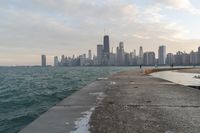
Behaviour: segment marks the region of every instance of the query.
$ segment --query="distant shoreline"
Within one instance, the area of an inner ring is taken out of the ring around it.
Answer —
[[[200,75],[200,68],[193,68],[189,69],[186,69],[178,70],[178,72],[191,73],[199,73]]]

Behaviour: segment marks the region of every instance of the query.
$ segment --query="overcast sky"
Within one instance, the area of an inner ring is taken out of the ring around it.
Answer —
[[[166,45],[167,51],[174,53],[179,50],[189,52],[192,50],[196,51],[200,44],[200,0],[0,0],[0,65],[35,65],[40,64],[40,58],[41,54],[46,54],[48,58],[48,62],[50,65],[53,61],[53,56],[64,54],[67,56],[76,55],[87,53],[88,49],[91,49],[94,54],[96,54],[96,45],[101,44],[103,40],[104,30],[110,37],[110,47],[116,47],[120,41],[124,41],[125,49],[128,53],[136,49],[138,54],[139,46],[143,46],[144,51],[154,51],[157,53],[158,45]]]

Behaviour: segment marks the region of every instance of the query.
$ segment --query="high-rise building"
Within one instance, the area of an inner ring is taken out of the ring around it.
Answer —
[[[109,41],[109,37],[110,36],[106,35],[104,37],[103,43],[104,41],[104,54],[106,54],[110,53]]]
[[[109,61],[109,65],[113,66],[116,65],[116,54],[112,52],[111,54],[110,52]]]
[[[139,57],[143,57],[143,48],[144,47],[140,46],[139,51]]]
[[[145,52],[143,56],[143,64],[149,66],[154,66],[155,64],[155,53],[153,52]]]
[[[129,53],[124,53],[124,64],[125,66],[129,66],[131,64],[131,60],[130,55]]]
[[[125,57],[124,48],[124,44],[125,43],[121,42],[119,43],[119,47],[117,47],[117,65],[125,65]]]
[[[85,66],[86,64],[86,54],[81,55],[79,56],[80,60],[80,66]]]
[[[46,65],[46,55],[41,55],[41,66],[45,67]]]
[[[143,48],[144,47],[140,46],[139,51],[138,62],[137,63],[138,65],[142,65],[143,63]]]
[[[190,54],[190,65],[197,65],[198,63],[198,52],[196,52],[192,51]]]
[[[108,65],[109,58],[110,52],[109,40],[109,36],[107,35],[105,35],[103,41],[103,63],[104,65]]]
[[[97,60],[98,64],[97,62],[98,65],[102,65],[103,55],[103,45],[102,44],[98,44],[97,47]]]
[[[183,52],[179,51],[174,55],[175,60],[175,64],[178,66],[182,65],[182,60],[183,56],[182,58]]]
[[[200,47],[198,47],[198,65],[200,65]]]
[[[173,53],[169,53],[167,54],[166,63],[168,65],[175,65],[175,59]]]
[[[135,48],[133,52],[134,56],[136,56],[136,50]]]
[[[55,56],[54,59],[54,65],[55,67],[60,65],[59,64],[58,56]]]
[[[190,64],[190,55],[185,52],[184,52],[182,56],[182,65],[184,65],[185,66]]]
[[[65,56],[63,54],[61,57],[61,66],[64,66],[65,64]]]
[[[90,50],[88,50],[88,59],[91,60],[92,60],[92,51]]]
[[[165,65],[166,63],[166,46],[162,45],[160,47],[159,45],[158,56],[158,64],[161,65]]]

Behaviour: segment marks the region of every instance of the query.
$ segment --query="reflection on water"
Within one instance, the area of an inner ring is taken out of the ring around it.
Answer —
[[[200,86],[200,79],[198,79],[193,77],[198,75],[200,74],[192,73],[182,73],[174,71],[165,71],[163,72],[158,72],[150,74],[154,77],[155,77],[163,79],[176,83],[181,84],[187,86]]]

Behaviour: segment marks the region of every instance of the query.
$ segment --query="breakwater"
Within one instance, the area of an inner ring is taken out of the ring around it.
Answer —
[[[116,72],[129,69],[130,68],[116,67],[0,67],[0,132],[5,133],[16,133],[39,116],[64,98],[69,96],[89,83],[93,82],[99,77],[106,76]]]
[[[50,109],[36,120],[19,133],[53,133],[57,132],[62,133],[66,132],[75,133],[83,133],[87,132],[96,133],[104,133],[113,132],[118,133],[125,132],[129,133],[136,132],[148,133],[161,132],[167,133],[176,132],[186,133],[190,132],[195,133],[199,133],[199,127],[200,121],[199,117],[200,109],[200,98],[199,100],[200,90],[190,88],[147,75],[140,69],[133,69],[135,70],[120,72],[108,78],[102,78],[88,85],[79,91],[78,91],[55,106]]]
[[[176,67],[178,68],[148,68],[144,69],[144,74],[150,74],[155,72],[166,71],[180,70],[188,69],[192,69],[192,67],[184,67],[186,68],[182,67],[180,68]]]

